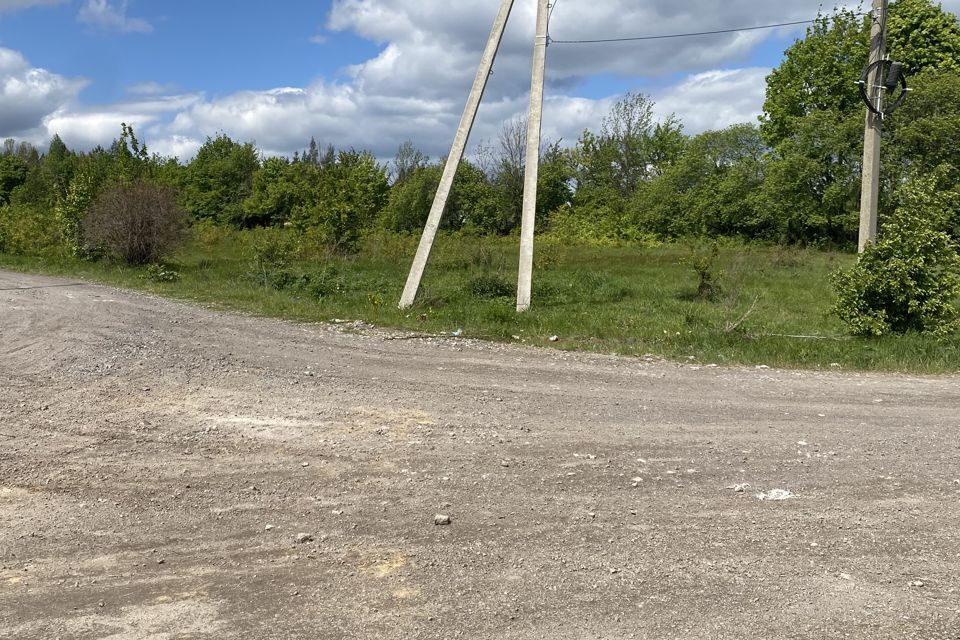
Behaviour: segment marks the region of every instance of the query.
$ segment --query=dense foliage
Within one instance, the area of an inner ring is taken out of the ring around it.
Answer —
[[[960,292],[960,257],[956,244],[944,230],[956,207],[956,194],[943,190],[934,176],[911,181],[901,192],[902,201],[885,227],[877,243],[868,247],[856,266],[835,275],[835,281],[838,297],[836,312],[854,334],[878,336],[890,333],[902,333],[912,330],[927,333],[949,333],[960,324],[955,302]]]
[[[613,105],[607,116],[567,145],[555,140],[542,146],[536,227],[559,238],[599,244],[687,237],[734,237],[795,245],[851,247],[857,236],[864,110],[853,83],[867,60],[870,17],[840,9],[822,17],[786,51],[782,64],[769,75],[764,113],[759,122],[689,136],[674,116],[658,120],[650,98],[630,92]],[[292,227],[295,232],[330,251],[347,255],[379,231],[415,234],[423,228],[444,168],[442,161],[429,159],[408,140],[388,163],[363,150],[322,147],[314,140],[293,158],[264,156],[254,143],[237,141],[222,133],[208,139],[189,162],[152,155],[125,123],[111,147],[74,152],[55,135],[45,152],[10,139],[0,150],[0,252],[90,257],[97,249],[83,221],[104,193],[122,193],[133,184],[163,187],[194,222],[225,228]],[[904,108],[886,120],[880,221],[890,224],[887,237],[903,228],[903,206],[912,177],[936,174],[941,192],[960,192],[960,30],[956,18],[929,0],[900,0],[890,6],[890,55],[908,64],[913,90]],[[507,121],[498,138],[460,166],[441,227],[478,234],[507,235],[518,231],[523,193],[525,121]],[[960,233],[960,216],[951,209],[937,227],[956,239]]]

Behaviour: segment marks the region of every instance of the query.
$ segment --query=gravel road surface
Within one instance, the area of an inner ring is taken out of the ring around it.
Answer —
[[[0,639],[451,639],[870,639],[960,640],[960,378],[786,371],[579,354],[386,331],[357,323],[302,325],[227,313],[101,286],[0,271]]]

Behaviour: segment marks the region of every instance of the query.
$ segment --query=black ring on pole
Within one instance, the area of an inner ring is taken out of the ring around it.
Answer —
[[[875,106],[868,91],[871,75],[885,64],[891,63],[891,60],[878,60],[865,68],[858,83],[862,100],[873,114],[882,117],[889,115],[901,107],[905,101],[908,90],[907,80],[905,74],[901,71],[897,80],[900,91],[888,108],[882,111]],[[888,91],[885,87],[881,87],[883,90]]]

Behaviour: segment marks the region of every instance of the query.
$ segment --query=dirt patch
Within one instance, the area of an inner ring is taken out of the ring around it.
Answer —
[[[830,638],[960,640],[960,385],[957,378],[725,369],[493,345],[454,338],[390,339],[394,333],[291,324],[224,313],[87,284],[0,293],[0,639],[314,638],[705,639]],[[0,273],[0,288],[57,284],[53,279]],[[448,527],[434,524],[438,513],[452,517]]]

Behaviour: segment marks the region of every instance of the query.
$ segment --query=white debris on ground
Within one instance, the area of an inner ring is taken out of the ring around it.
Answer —
[[[780,501],[797,498],[798,497],[791,492],[783,489],[773,489],[766,492],[761,492],[756,495],[757,499],[763,501]]]
[[[746,491],[746,490],[752,486],[748,483],[741,483],[739,484],[735,484],[727,487],[727,489],[732,490],[738,493],[742,493]]]

